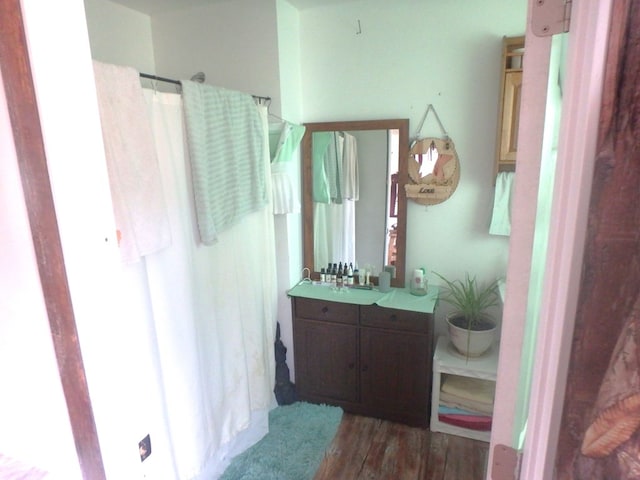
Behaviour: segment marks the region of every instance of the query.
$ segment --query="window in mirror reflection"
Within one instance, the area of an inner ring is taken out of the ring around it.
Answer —
[[[352,263],[361,267],[368,266],[375,273],[379,272],[383,265],[395,263],[395,231],[397,227],[397,215],[399,130],[375,130],[369,131],[335,132],[314,132],[312,138],[312,156],[314,243],[314,266],[317,271],[333,263]]]
[[[420,177],[425,177],[433,172],[439,156],[438,151],[435,145],[435,142],[432,141],[428,148],[423,152],[415,154],[414,157],[419,166],[419,173]]]
[[[396,246],[397,232],[398,192],[399,154],[399,132],[397,129],[388,131],[389,138],[388,171],[387,176],[388,180],[387,193],[387,202],[388,208],[386,212],[385,252],[385,256],[383,260],[383,265],[395,265],[397,248]]]

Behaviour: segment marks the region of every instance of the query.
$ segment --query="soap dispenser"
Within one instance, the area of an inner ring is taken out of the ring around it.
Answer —
[[[425,273],[424,268],[419,268],[414,270],[413,275],[411,282],[410,289],[410,293],[417,296],[423,296],[427,294],[427,281],[425,277]]]

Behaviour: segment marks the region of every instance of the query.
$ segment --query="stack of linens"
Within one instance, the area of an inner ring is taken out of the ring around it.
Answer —
[[[441,422],[461,427],[482,431],[487,431],[491,430],[492,415],[495,392],[495,382],[481,379],[452,375],[443,375],[442,379],[438,417]]]

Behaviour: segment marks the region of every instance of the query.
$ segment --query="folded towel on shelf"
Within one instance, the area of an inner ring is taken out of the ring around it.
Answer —
[[[447,407],[465,410],[474,413],[491,415],[493,410],[493,406],[495,394],[495,382],[493,381],[455,375],[443,375],[440,396],[440,403]]]
[[[490,405],[486,403],[478,402],[474,402],[473,400],[457,397],[448,393],[440,393],[440,403],[448,407],[459,408],[480,414],[491,415],[493,412],[493,404]]]
[[[492,424],[492,417],[479,415],[477,416],[462,415],[448,414],[439,414],[438,417],[439,421],[452,425],[464,428],[480,431],[490,431]]]
[[[491,415],[493,411],[493,403],[487,403],[459,397],[445,392],[441,392],[440,397],[440,403],[445,406],[453,408],[457,408],[480,414]]]
[[[459,408],[444,406],[446,405],[439,405],[438,410],[438,414],[451,415],[461,415],[476,416],[480,413]]]
[[[495,394],[495,382],[493,381],[476,378],[467,377],[455,375],[448,375],[443,378],[441,387],[441,391],[455,396],[461,399],[468,399],[476,402],[493,405]]]
[[[197,219],[201,240],[206,246],[215,243],[219,233],[234,225],[246,215],[267,205],[266,173],[263,156],[268,140],[265,135],[259,113],[251,95],[191,81],[182,81],[184,109]]]
[[[496,178],[496,182],[493,211],[492,217],[489,229],[489,233],[495,235],[502,235],[506,236],[510,235],[511,223],[511,203],[512,191],[515,174],[514,172],[499,172]]]
[[[170,228],[155,145],[138,73],[133,68],[114,65],[94,61],[94,71],[98,101],[111,194],[121,256],[125,263],[137,262],[140,257],[161,250],[171,244]]]

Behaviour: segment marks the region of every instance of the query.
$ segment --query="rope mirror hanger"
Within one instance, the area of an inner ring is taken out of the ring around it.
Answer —
[[[417,203],[424,205],[435,205],[443,202],[453,195],[459,183],[460,171],[459,158],[454,143],[445,130],[432,104],[430,104],[427,109],[415,136],[417,140],[413,143],[409,153],[408,168],[410,183],[405,185],[406,197]],[[418,138],[429,111],[433,112],[443,134],[441,138],[434,137],[424,138]]]

